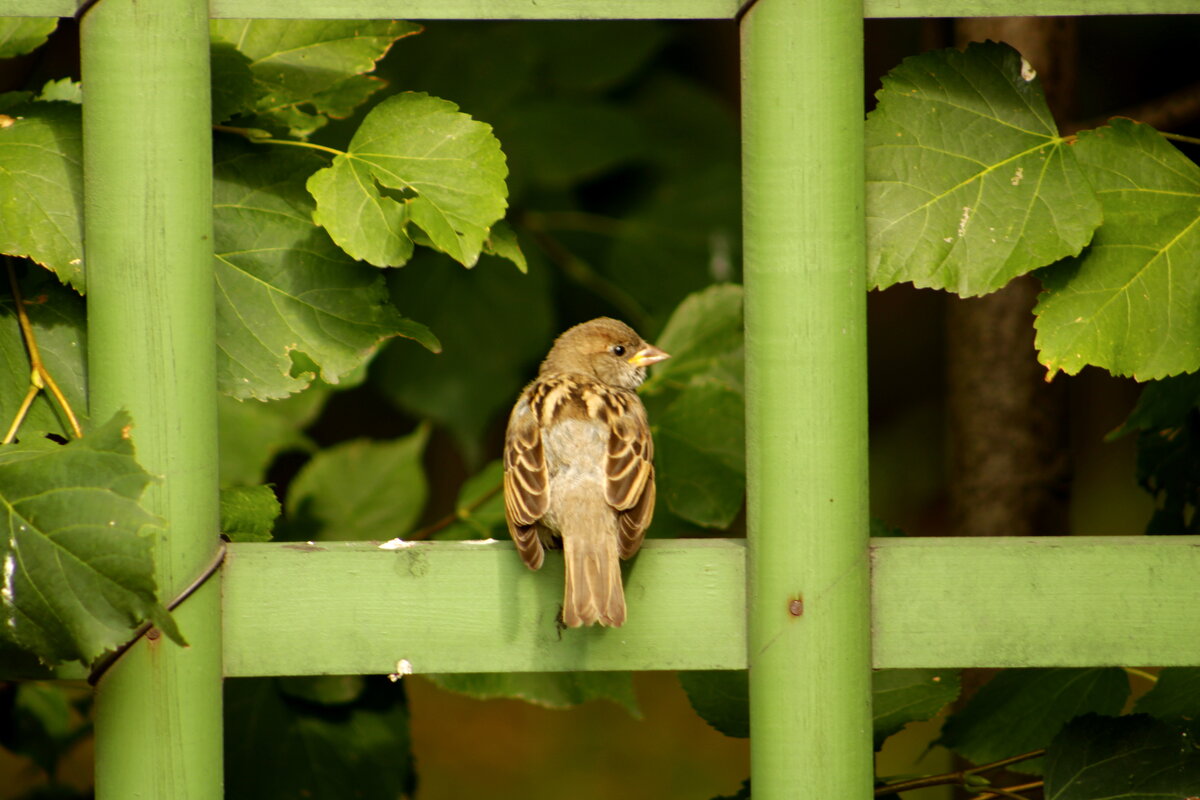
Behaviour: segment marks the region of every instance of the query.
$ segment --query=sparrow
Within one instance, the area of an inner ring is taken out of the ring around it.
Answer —
[[[563,547],[566,572],[561,622],[570,628],[588,625],[621,626],[627,616],[619,561],[637,553],[653,514],[655,499],[653,444],[643,404],[635,391],[645,379],[647,366],[668,359],[668,354],[644,341],[630,326],[612,318],[599,318],[572,327],[558,337],[540,367],[538,375],[520,394],[509,417],[504,450],[504,496],[508,529],[525,564],[534,571],[542,566],[545,547]]]

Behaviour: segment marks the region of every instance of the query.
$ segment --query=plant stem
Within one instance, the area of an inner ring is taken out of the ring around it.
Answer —
[[[503,484],[499,483],[462,508],[457,508],[452,512],[426,527],[418,530],[405,537],[406,541],[426,539],[432,534],[444,529],[456,522],[463,519],[501,491]]]
[[[294,146],[316,150],[336,155],[348,155],[344,151],[314,143],[274,138],[269,135],[260,135],[259,130],[222,125],[212,125],[213,130],[223,132],[230,133],[244,137],[249,141],[256,144],[270,144]]]
[[[964,785],[967,776],[1005,767],[1020,762],[1043,756],[1046,749],[1039,749],[967,769],[958,771],[908,780],[880,786],[875,789],[875,795],[879,796],[933,786],[951,784]],[[993,788],[987,790],[993,794],[1000,792],[1002,797],[1005,790]],[[1030,787],[1022,786],[1011,789],[1021,789]]]
[[[533,213],[522,214],[521,222],[532,235],[547,257],[563,271],[569,279],[598,295],[618,309],[627,322],[636,329],[643,328],[648,314],[638,301],[620,286],[601,275],[588,263],[571,252],[544,227],[544,215]]]
[[[1200,145],[1200,138],[1188,136],[1184,135],[1159,131],[1162,136],[1167,139],[1193,144]]]
[[[1122,668],[1130,675],[1139,677],[1153,683],[1157,683],[1158,679],[1158,676],[1137,668],[1127,667]]]
[[[1016,798],[1016,800],[1027,800],[1024,796],[1016,793],[1024,790],[1040,788],[1044,786],[1044,781],[1035,781],[1025,784],[1001,788],[991,788],[985,793],[978,796],[977,800],[991,800],[998,797]]]
[[[83,433],[79,423],[68,401],[42,361],[35,334],[27,313],[11,259],[4,259],[10,284],[13,294],[18,321],[26,346],[31,368],[30,388],[3,441],[6,445],[13,440],[37,392],[42,389],[48,389],[65,414],[75,437],[81,438]]]

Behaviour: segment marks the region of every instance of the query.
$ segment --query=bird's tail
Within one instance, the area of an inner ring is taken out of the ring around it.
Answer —
[[[565,586],[563,606],[563,623],[571,628],[598,623],[605,626],[621,626],[627,619],[616,533],[604,531],[563,535],[565,565]]]

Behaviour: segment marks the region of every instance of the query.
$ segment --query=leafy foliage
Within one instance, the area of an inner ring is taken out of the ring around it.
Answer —
[[[1046,763],[1045,796],[1050,800],[1091,800],[1096,797],[1117,798],[1124,800],[1161,800],[1191,796],[1200,784],[1200,753],[1194,745],[1195,731],[1171,726],[1144,714],[1116,718],[1089,714],[1073,719],[1056,737]]]
[[[564,673],[491,673],[435,674],[423,676],[442,688],[461,693],[478,699],[515,698],[548,708],[566,708],[591,700],[609,700],[623,707],[633,716],[641,716],[634,692],[631,672],[569,672]]]
[[[226,731],[226,793],[232,798],[293,798],[302,796],[367,798],[398,797],[411,793],[415,783],[409,740],[407,703],[401,686],[378,677],[349,683],[338,678],[318,678],[287,681],[269,678],[232,680],[225,683]]]
[[[1063,725],[1078,715],[1086,713],[1116,714],[1121,710],[1129,691],[1128,681],[1122,670],[1115,668],[1083,668],[1079,669],[1011,669],[999,673],[973,696],[967,706],[947,720],[939,743],[977,764],[985,763],[1047,746]],[[1042,763],[1038,761],[1024,761],[1013,769],[1040,775]]]
[[[1048,369],[1075,374],[1086,364],[1099,366],[1116,375],[1132,375],[1140,381],[1200,370],[1200,319],[1180,310],[1200,307],[1200,283],[1190,267],[1200,256],[1200,168],[1148,126],[1123,119],[1113,119],[1109,126],[1081,133],[1074,149],[1101,201],[1105,220],[1085,254],[1053,267],[1041,274],[1046,290],[1036,310],[1037,346]]]
[[[1018,53],[1006,44],[970,44],[965,52],[943,50],[912,57],[888,74],[878,95],[879,104],[867,121],[869,279],[880,289],[901,281],[972,296],[995,291],[1016,276],[1080,251],[1102,219],[1099,205],[1069,143],[1059,136],[1039,83]]]
[[[222,533],[232,541],[269,541],[275,522],[281,511],[280,504],[270,486],[249,486],[247,487],[228,487],[221,490],[220,498],[221,508],[220,525]]]
[[[46,442],[8,446],[0,451],[0,506],[7,537],[0,541],[4,577],[0,600],[3,638],[36,654],[42,661],[52,664],[68,660],[90,661],[123,643],[142,620],[150,619],[180,644],[183,640],[169,615],[155,598],[153,539],[146,530],[162,522],[141,508],[137,500],[152,479],[136,462],[128,433],[129,417],[122,412],[84,437],[61,446]]]

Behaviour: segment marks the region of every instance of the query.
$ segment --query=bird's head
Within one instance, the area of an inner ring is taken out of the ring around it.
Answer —
[[[644,341],[634,330],[624,323],[614,319],[602,317],[572,327],[559,336],[541,367],[542,374],[554,372],[583,374],[595,378],[608,385],[632,390],[637,388],[645,378],[647,366],[669,358],[668,354]]]

